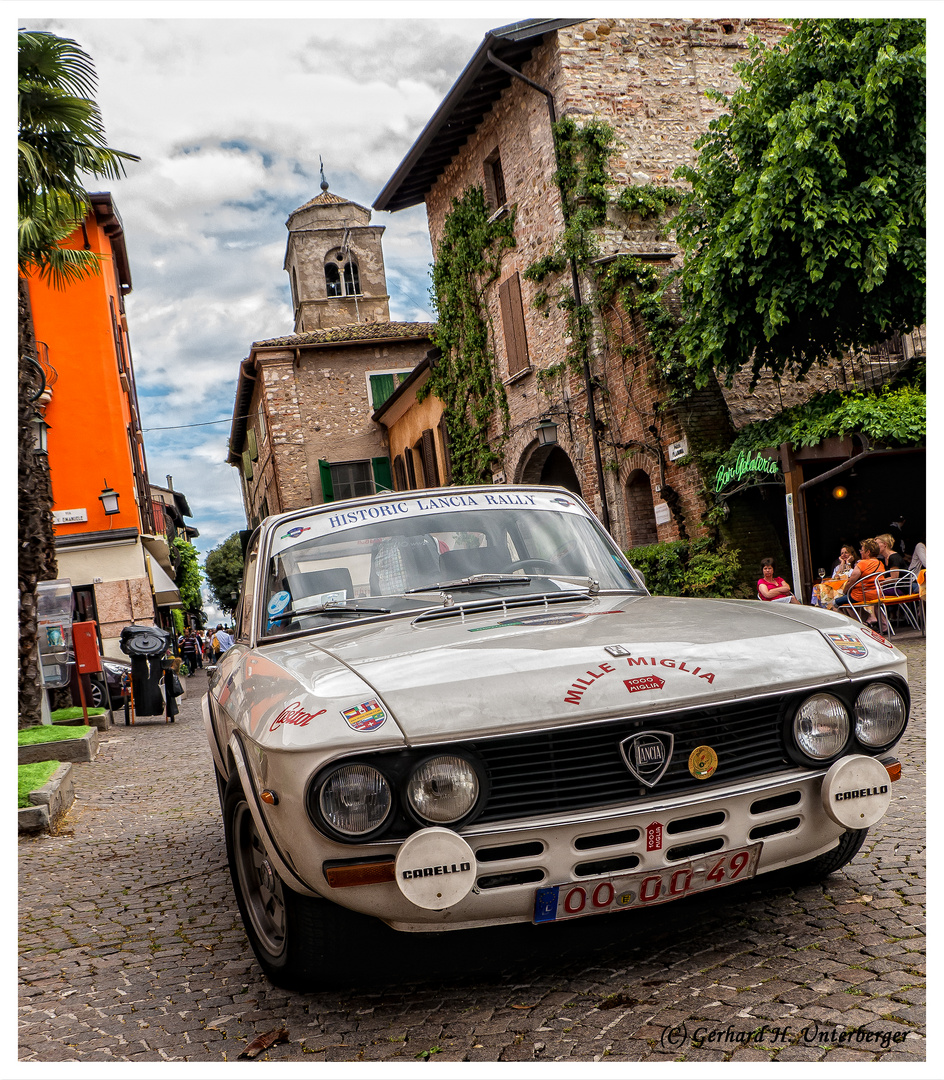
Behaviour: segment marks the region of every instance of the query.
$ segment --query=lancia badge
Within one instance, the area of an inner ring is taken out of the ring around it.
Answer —
[[[697,779],[707,779],[714,773],[718,765],[718,755],[710,746],[699,746],[694,749],[689,756],[688,765],[691,775]]]
[[[671,759],[674,742],[674,737],[671,733],[659,731],[648,731],[635,734],[620,743],[620,749],[627,766],[632,775],[647,787],[654,787],[664,774]]]

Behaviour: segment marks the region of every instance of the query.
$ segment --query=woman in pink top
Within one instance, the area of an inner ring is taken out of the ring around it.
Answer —
[[[758,594],[760,599],[766,601],[799,604],[788,583],[783,579],[775,574],[773,558],[766,558],[761,561],[761,572],[762,576],[757,583]]]

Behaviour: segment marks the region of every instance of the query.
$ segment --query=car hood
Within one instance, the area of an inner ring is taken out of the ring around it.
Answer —
[[[472,738],[487,733],[522,731],[619,715],[650,714],[698,704],[827,683],[872,669],[904,671],[905,659],[896,649],[842,616],[795,605],[768,605],[757,602],[607,595],[547,606],[537,603],[512,609],[440,609],[434,618],[401,618],[343,628],[264,647],[264,662],[295,681],[289,694],[300,697],[303,713],[323,709],[316,724],[262,723],[256,733],[271,731],[265,741],[294,746],[350,743],[354,729],[365,748]],[[326,698],[326,686],[343,688]]]

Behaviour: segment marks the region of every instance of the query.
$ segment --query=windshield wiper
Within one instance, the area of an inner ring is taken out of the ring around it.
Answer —
[[[426,586],[405,590],[404,595],[427,592],[509,585],[523,585],[528,584],[533,580],[529,577],[494,574],[481,574],[457,580],[430,584]]]
[[[363,613],[372,614],[390,614],[392,609],[375,607],[358,607],[350,608],[336,602],[328,605],[316,605],[298,609],[290,608],[276,616],[272,617],[271,622],[276,623],[298,616],[313,614],[328,614],[355,615]]]

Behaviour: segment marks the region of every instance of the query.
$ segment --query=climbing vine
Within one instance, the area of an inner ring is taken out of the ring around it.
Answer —
[[[675,393],[684,394],[694,388],[675,345],[677,323],[664,304],[665,282],[655,270],[640,259],[624,254],[605,264],[593,264],[600,253],[597,230],[606,223],[610,180],[607,163],[616,137],[612,128],[603,121],[593,120],[580,127],[570,118],[564,118],[553,126],[558,167],[553,176],[561,195],[565,228],[551,252],[527,268],[524,277],[541,285],[550,275],[562,272],[571,260],[576,269],[590,275],[591,300],[577,305],[571,285],[565,282],[558,289],[556,306],[567,313],[569,346],[564,363],[552,366],[541,373],[545,382],[560,373],[567,364],[574,371],[590,357],[594,308],[600,310],[617,297],[627,311],[641,315],[661,372]],[[680,205],[685,192],[664,184],[626,185],[612,202],[624,213],[647,219],[664,215],[670,207]],[[535,305],[547,312],[551,297],[545,289],[536,295]]]
[[[432,297],[438,320],[433,339],[443,355],[432,368],[424,393],[433,393],[443,402],[453,479],[456,484],[478,483],[487,478],[492,465],[501,459],[500,448],[489,443],[488,428],[495,410],[499,409],[505,433],[509,424],[509,411],[503,385],[494,376],[493,328],[487,311],[486,290],[499,276],[503,251],[515,246],[513,213],[493,221],[482,188],[476,185],[454,200],[445,221],[432,274]]]

